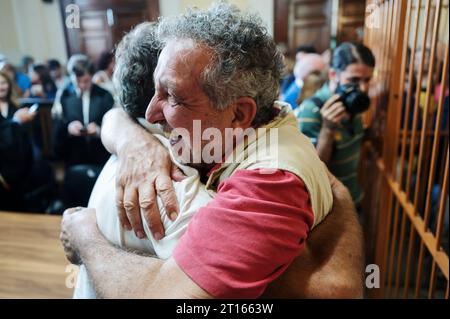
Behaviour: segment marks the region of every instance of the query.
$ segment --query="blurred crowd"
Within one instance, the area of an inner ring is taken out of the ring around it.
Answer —
[[[95,180],[109,156],[100,140],[100,131],[103,115],[116,105],[114,88],[112,84],[112,75],[114,67],[114,56],[112,52],[103,52],[95,64],[87,55],[77,54],[71,57],[65,67],[56,58],[37,63],[32,56],[24,56],[18,66],[12,64],[5,55],[0,55],[0,210],[61,213],[65,207],[86,204]]]

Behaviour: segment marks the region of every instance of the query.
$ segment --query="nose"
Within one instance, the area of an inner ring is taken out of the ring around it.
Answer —
[[[162,111],[162,106],[161,108],[162,103],[157,101],[156,94],[155,94],[151,100],[146,110],[145,117],[148,122],[153,124],[161,121],[165,120],[164,114]]]

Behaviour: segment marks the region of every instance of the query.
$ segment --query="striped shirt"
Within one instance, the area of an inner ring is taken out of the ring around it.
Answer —
[[[332,155],[329,166],[330,171],[349,189],[355,204],[359,204],[362,198],[362,194],[357,177],[357,172],[362,141],[364,133],[361,114],[357,114],[352,120],[341,121],[342,127],[336,128]],[[332,96],[327,83],[314,94],[314,99],[308,99],[303,102],[298,109],[295,110],[295,114],[299,123],[299,128],[302,133],[309,137],[312,142],[316,147],[322,124],[322,118],[320,112],[320,107],[317,105],[320,99],[322,105]],[[314,100],[317,100],[316,104]]]

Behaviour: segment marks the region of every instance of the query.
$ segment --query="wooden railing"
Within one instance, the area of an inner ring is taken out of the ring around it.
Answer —
[[[448,206],[449,149],[448,134],[448,41],[449,9],[448,0],[398,0],[370,1],[366,3],[373,15],[365,30],[365,43],[373,50],[377,60],[372,96],[372,108],[366,115],[366,125],[371,128],[371,140],[365,145],[360,172],[366,195],[363,205],[365,216],[365,228],[368,262],[380,266],[381,288],[368,291],[368,296],[388,298],[448,298],[449,293]]]

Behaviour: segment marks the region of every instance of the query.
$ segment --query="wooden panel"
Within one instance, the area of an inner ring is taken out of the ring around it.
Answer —
[[[148,19],[147,15],[145,11],[116,10],[115,15],[115,24],[112,30],[112,36],[116,44],[122,38],[124,34],[128,32],[134,27],[143,21]]]
[[[103,52],[111,49],[113,44],[112,35],[109,29],[106,13],[105,11],[88,11],[81,14],[80,29],[79,34],[81,46],[81,52],[86,53],[89,57],[95,58]]]
[[[288,48],[289,42],[288,36],[289,8],[289,4],[290,0],[274,0],[274,41],[281,47],[288,50],[292,48]]]
[[[324,50],[329,44],[329,28],[321,23],[316,24],[312,23],[308,23],[294,27],[293,33],[293,37],[292,41],[296,44],[295,47],[304,44],[313,44],[320,52]]]
[[[0,298],[71,298],[73,290],[66,287],[66,278],[70,274],[66,272],[66,266],[71,264],[66,260],[59,238],[61,216],[56,216],[0,212]]]
[[[289,48],[294,49],[301,45],[314,45],[319,52],[326,50],[330,44],[330,24],[331,4],[331,0],[319,0],[315,1],[299,0],[292,0],[289,5]]]
[[[340,0],[339,3],[338,17],[337,34],[337,44],[347,41],[354,42],[362,42],[363,38],[363,34],[365,13],[365,8],[366,6],[365,1],[355,0]]]
[[[307,20],[317,18],[321,19],[326,20],[327,14],[326,1],[293,1],[292,8],[295,20],[301,19],[305,19]]]
[[[314,44],[321,52],[330,46],[331,26],[331,12],[332,0],[274,0],[274,38],[276,43],[287,47],[287,50],[291,55],[297,46],[303,44]],[[338,8],[337,33],[337,42],[340,43],[344,41],[362,42],[363,36],[366,2],[358,0],[340,0]]]
[[[136,25],[144,21],[155,21],[159,15],[159,2],[156,0],[134,0],[130,1],[122,0],[60,0],[63,20],[65,19],[65,13],[64,8],[69,4],[75,4],[79,6],[80,10],[80,29],[71,29],[65,28],[66,42],[67,49],[69,56],[75,53],[84,53],[89,55],[95,60],[101,52],[113,49],[116,44],[120,41],[124,34]]]

